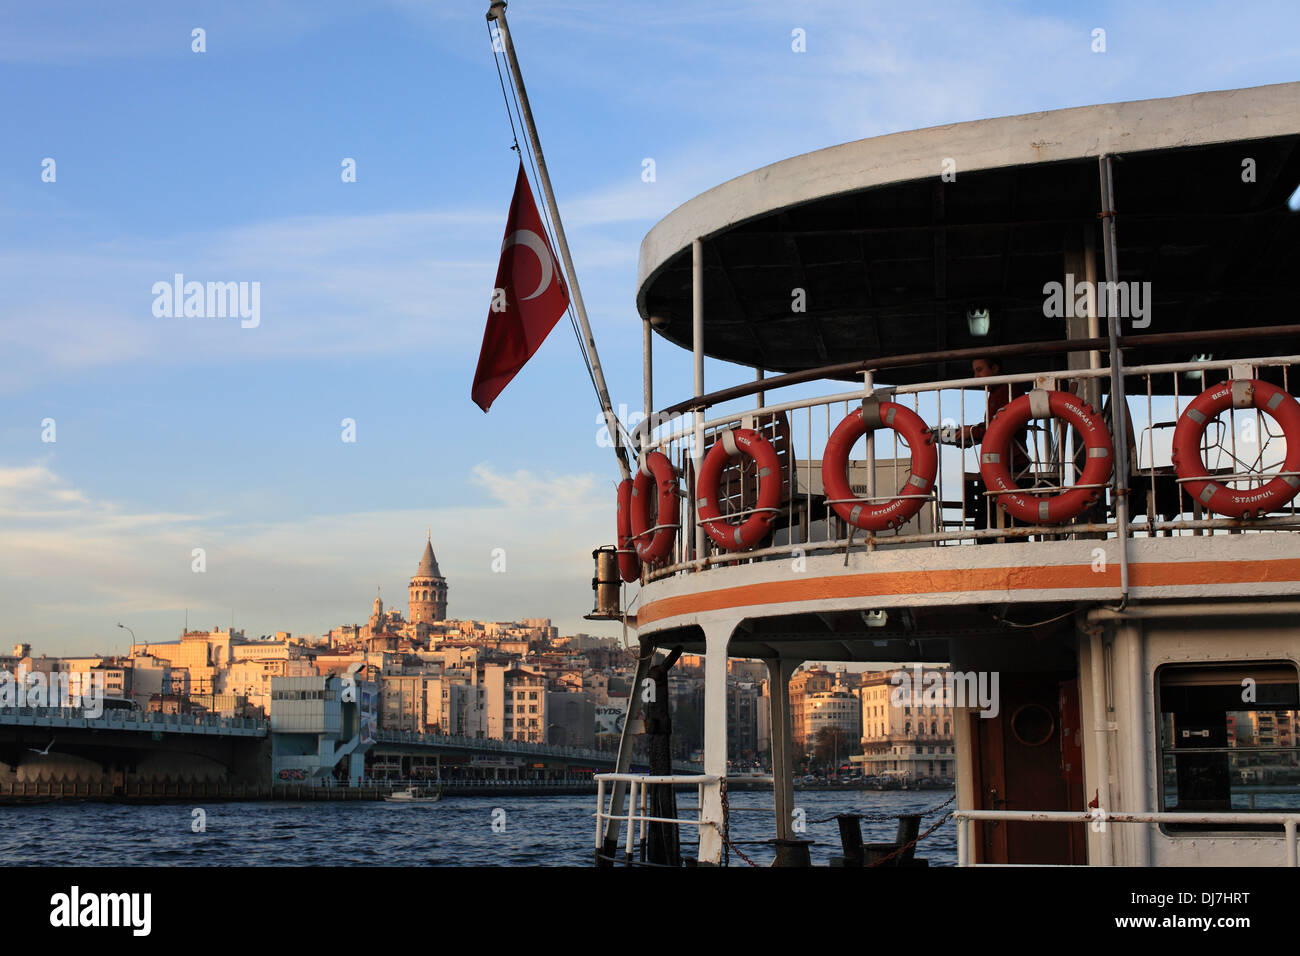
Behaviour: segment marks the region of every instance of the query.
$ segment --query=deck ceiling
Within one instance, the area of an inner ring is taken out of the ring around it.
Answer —
[[[1092,237],[1099,279],[1104,278],[1098,160],[1094,157],[966,172],[945,183],[936,175],[827,197],[770,212],[723,229],[703,240],[706,355],[776,372],[797,371],[833,363],[937,350],[1064,339],[1066,319],[1045,318],[1043,285],[1063,278],[1067,250]],[[1289,210],[1287,200],[1300,184],[1300,134],[1221,144],[1123,154],[1114,159],[1119,280],[1152,283],[1151,326],[1133,334],[1220,329],[1297,322],[1300,214]],[[661,335],[686,349],[692,348],[691,251],[687,245],[642,286],[639,306]],[[1215,359],[1300,352],[1300,341],[1246,342],[1213,348]],[[898,385],[966,373],[934,363],[890,371],[881,377]],[[1184,355],[1158,349],[1133,350],[1128,362],[1184,361],[1198,349],[1183,348]],[[971,336],[965,314],[972,308],[989,308],[993,327],[985,339]],[[1008,360],[1004,372],[1052,368],[1052,360],[1034,358],[1032,367]],[[806,312],[792,311],[793,289],[806,290]],[[1254,159],[1255,182],[1243,182],[1244,159]]]

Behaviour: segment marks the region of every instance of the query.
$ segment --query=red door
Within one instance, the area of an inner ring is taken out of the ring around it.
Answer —
[[[972,713],[976,801],[978,809],[1055,810],[1083,810],[1078,694],[1074,675],[1060,672],[1004,673],[1000,673],[1000,709],[996,717],[986,718]],[[1084,825],[1000,821],[978,824],[975,842],[978,862],[997,863],[1077,864],[1085,862]]]

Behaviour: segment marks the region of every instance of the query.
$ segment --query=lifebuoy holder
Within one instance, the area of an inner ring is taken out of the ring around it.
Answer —
[[[654,450],[643,456],[632,484],[630,495],[630,528],[636,554],[643,564],[661,561],[671,553],[676,532],[680,525],[671,521],[678,513],[679,488],[677,471],[662,452]],[[650,524],[649,508],[652,484],[657,501],[656,524]]]
[[[828,503],[842,520],[862,530],[877,531],[899,527],[915,516],[932,496],[938,465],[938,454],[934,442],[934,434],[921,417],[909,408],[891,401],[881,401],[878,396],[867,396],[860,409],[847,415],[833,431],[825,448],[822,465],[822,479]],[[857,440],[867,433],[883,427],[891,429],[907,440],[911,457],[911,474],[895,497],[881,503],[854,496],[848,473],[850,452]]]
[[[1300,404],[1283,389],[1258,379],[1235,379],[1209,388],[1193,399],[1178,420],[1172,442],[1172,459],[1179,482],[1191,496],[1210,511],[1240,519],[1261,516],[1286,504],[1300,492]],[[1234,490],[1211,478],[1203,460],[1200,446],[1209,423],[1229,407],[1241,409],[1257,409],[1269,415],[1282,427],[1286,440],[1286,455],[1280,471],[1260,489]]]
[[[995,495],[999,507],[1025,524],[1060,524],[1075,518],[1096,502],[1102,489],[1108,486],[1113,469],[1113,440],[1101,416],[1084,401],[1071,393],[1057,390],[1035,389],[1009,402],[997,411],[987,428],[982,445],[980,469],[990,494]],[[1015,434],[1033,419],[1059,418],[1074,426],[1083,440],[1087,453],[1087,461],[1077,483],[1055,495],[1039,496],[1017,486],[1010,470],[1011,449]]]
[[[696,484],[696,505],[698,517],[707,535],[721,548],[732,551],[749,550],[765,537],[777,515],[782,487],[782,477],[777,452],[763,436],[753,429],[738,428],[723,431],[706,456],[700,468]],[[740,525],[734,525],[721,513],[719,487],[723,468],[731,459],[742,455],[751,457],[756,463],[759,486],[757,506],[744,514],[748,515]]]

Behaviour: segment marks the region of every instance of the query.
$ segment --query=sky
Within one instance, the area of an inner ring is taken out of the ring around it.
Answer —
[[[484,16],[488,1],[0,3],[0,641],[54,654],[123,651],[123,622],[142,640],[175,640],[184,625],[315,634],[366,618],[376,592],[405,611],[407,584],[430,532],[455,617],[500,620],[550,616],[563,632],[620,633],[580,618],[591,605],[591,550],[614,540],[615,459],[598,439],[597,406],[568,324],[562,323],[485,416],[469,399],[517,164]],[[638,243],[657,220],[699,192],[770,162],[854,139],[993,116],[1291,81],[1300,74],[1300,10],[1293,3],[1001,4],[661,0],[655,3],[512,0],[509,18],[614,403],[639,409],[641,324],[634,307]],[[155,316],[153,285],[181,273],[187,280],[260,283],[260,320]],[[655,394],[664,406],[691,394],[690,354],[662,345],[656,351]],[[707,389],[750,380],[750,371],[709,361]],[[1092,52],[1094,29],[1106,30],[1106,52]],[[655,160],[654,182],[642,179],[645,158]]]

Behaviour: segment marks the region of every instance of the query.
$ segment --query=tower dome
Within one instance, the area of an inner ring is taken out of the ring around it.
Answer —
[[[431,531],[415,574],[410,580],[409,593],[409,616],[412,623],[422,623],[431,624],[437,621],[445,620],[448,586],[441,574],[431,544]]]

